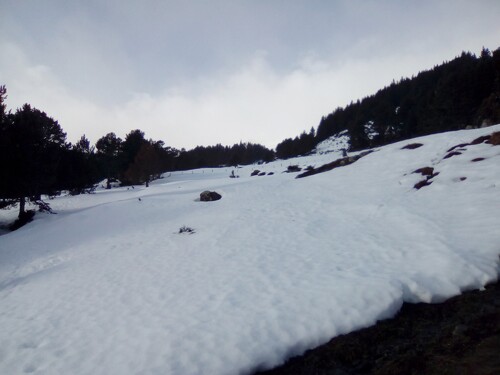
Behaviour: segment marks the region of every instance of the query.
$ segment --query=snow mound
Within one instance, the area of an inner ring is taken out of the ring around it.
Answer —
[[[500,147],[483,143],[467,147],[461,154],[446,159],[447,149],[499,130],[500,126],[435,135],[411,140],[424,145],[414,150],[401,149],[408,141],[383,147],[350,165],[303,179],[295,180],[295,174],[281,173],[289,162],[278,161],[257,167],[273,176],[249,177],[256,165],[238,169],[239,179],[230,179],[231,168],[175,172],[145,188],[103,190],[91,195],[58,198],[50,202],[57,215],[38,215],[33,222],[15,232],[0,236],[0,373],[83,374],[242,374],[279,364],[287,358],[327,341],[331,337],[364,327],[395,314],[403,302],[438,302],[468,289],[478,288],[498,279],[500,246],[500,170]],[[417,191],[414,186],[423,176],[412,172],[427,165],[439,172],[429,185]],[[302,165],[324,164],[335,159],[333,154],[317,154],[292,161]],[[219,191],[225,199],[205,204],[196,201],[203,190]],[[192,235],[178,234],[182,225],[197,229]]]

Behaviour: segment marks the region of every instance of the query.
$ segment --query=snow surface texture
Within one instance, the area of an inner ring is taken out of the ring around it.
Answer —
[[[418,150],[401,150],[410,140],[380,148],[351,165],[302,179],[295,179],[296,174],[283,172],[289,164],[320,165],[336,159],[334,153],[241,168],[236,173],[242,177],[230,180],[231,168],[176,172],[146,188],[122,188],[74,197],[60,197],[50,202],[57,215],[39,214],[31,224],[0,238],[0,374],[242,374],[279,364],[287,358],[327,341],[334,336],[374,324],[377,320],[393,316],[404,302],[437,302],[468,289],[479,288],[498,278],[500,245],[500,147],[486,144],[467,146],[462,154],[443,160],[448,148],[500,129],[496,127],[435,135],[410,141],[424,143]],[[411,172],[430,165],[440,174],[432,178],[432,184],[419,190],[412,188],[423,176]],[[200,192],[211,189],[223,195],[217,202],[198,202]],[[249,177],[252,169],[276,173],[272,175]],[[183,225],[194,230],[193,234],[179,233]],[[486,160],[470,162],[481,156]]]
[[[345,130],[323,141],[316,146],[315,151],[316,153],[321,154],[336,152],[344,150],[348,150],[350,146],[350,139],[347,130]]]

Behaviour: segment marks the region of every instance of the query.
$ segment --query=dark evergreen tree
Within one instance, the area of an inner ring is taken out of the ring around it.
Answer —
[[[95,147],[90,145],[90,141],[87,139],[85,135],[82,135],[81,137],[73,147],[73,149],[74,149],[83,154],[85,154],[90,155],[94,153],[95,149]]]
[[[230,147],[219,144],[212,146],[198,146],[191,150],[187,151],[183,149],[180,151],[170,151],[170,159],[174,168],[178,170],[207,167],[233,166],[250,164],[258,162],[268,162],[274,160],[275,156],[274,152],[259,144],[247,143],[241,142]]]
[[[53,195],[64,188],[64,184],[58,179],[58,170],[64,152],[69,146],[66,142],[66,135],[56,120],[49,117],[46,113],[25,104],[22,108],[18,109],[15,114],[9,115],[7,120],[2,122],[2,143],[7,147],[2,151],[8,154],[8,161],[2,169],[0,179],[0,198],[5,199],[14,199],[19,202],[19,216],[21,220],[25,214],[25,204],[27,200],[36,201],[40,200],[42,194]]]
[[[122,149],[122,140],[113,132],[107,134],[99,139],[96,143],[97,157],[100,167],[102,175],[107,179],[107,189],[111,189],[111,181],[119,178],[120,172],[120,163],[119,156]]]
[[[140,184],[145,183],[147,188],[150,182],[160,176],[162,171],[161,156],[161,148],[155,147],[154,143],[150,142],[143,142],[135,156],[133,163],[130,164],[124,174],[126,181],[131,184]]]
[[[0,85],[0,125],[6,115],[6,106],[5,101],[7,97],[7,91],[5,85]]]
[[[9,173],[11,166],[9,160],[12,145],[8,136],[8,130],[10,130],[9,121],[11,120],[7,115],[5,101],[7,97],[7,92],[6,88],[3,84],[0,88],[0,208],[6,207],[14,203],[13,199],[7,196],[6,192],[9,188]]]
[[[134,182],[127,180],[125,173],[134,161],[136,156],[140,149],[143,144],[147,142],[144,136],[144,132],[138,129],[133,130],[127,134],[124,141],[122,145],[121,151],[119,155],[120,165],[120,178],[123,185],[131,184]]]
[[[97,157],[94,151],[95,147],[91,146],[89,140],[83,135],[75,145],[64,151],[64,156],[61,161],[59,169],[59,180],[65,188],[65,190],[69,190],[71,194],[80,194],[86,192],[92,192],[95,186],[102,177]]]

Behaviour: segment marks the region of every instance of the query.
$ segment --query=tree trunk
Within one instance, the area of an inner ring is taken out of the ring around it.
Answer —
[[[19,199],[20,206],[19,211],[19,216],[17,217],[22,218],[25,214],[25,197],[22,197],[20,198]]]

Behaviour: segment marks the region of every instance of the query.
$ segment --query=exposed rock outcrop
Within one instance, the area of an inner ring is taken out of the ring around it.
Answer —
[[[305,172],[300,174],[295,178],[301,178],[306,177],[331,170],[335,168],[345,166],[351,164],[355,162],[361,158],[373,152],[373,150],[369,150],[354,156],[349,156],[344,158],[338,159],[330,163],[321,166],[317,168],[310,168]]]

